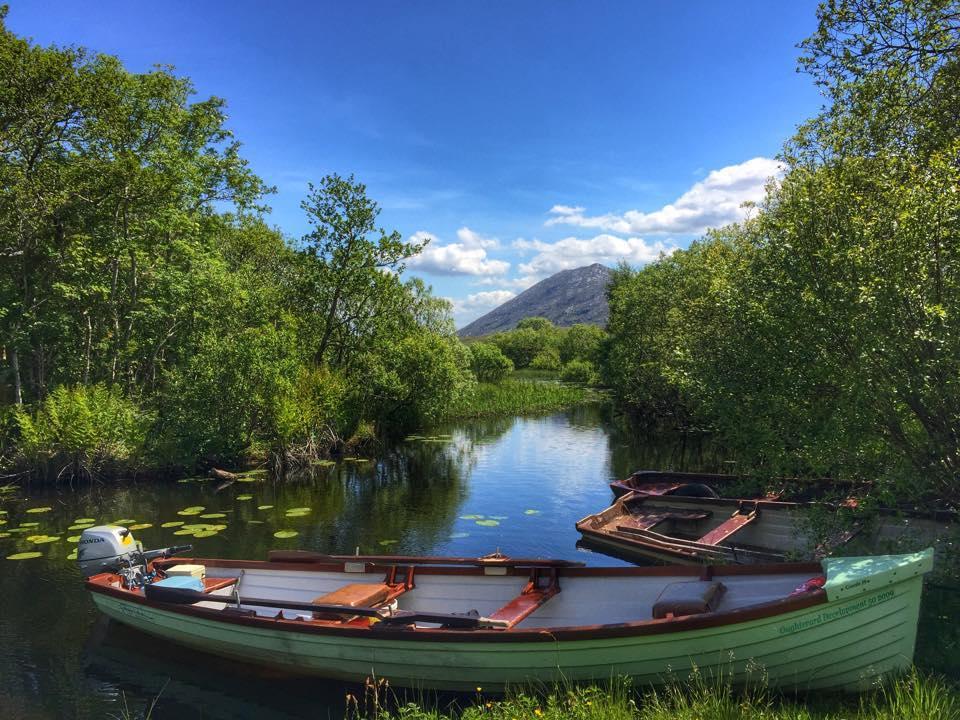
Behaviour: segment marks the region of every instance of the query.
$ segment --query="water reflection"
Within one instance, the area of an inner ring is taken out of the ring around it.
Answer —
[[[105,621],[97,615],[68,556],[74,545],[65,539],[80,533],[66,529],[85,516],[104,523],[126,518],[153,525],[134,533],[150,547],[193,541],[199,555],[260,558],[273,548],[301,548],[330,553],[377,553],[479,555],[499,549],[515,556],[550,556],[606,565],[622,564],[611,557],[577,549],[574,522],[610,503],[609,482],[641,467],[712,472],[730,469],[727,459],[703,438],[639,438],[602,407],[586,407],[547,417],[480,420],[432,429],[431,435],[400,443],[377,462],[343,462],[279,481],[237,482],[225,487],[206,481],[164,484],[136,482],[61,492],[32,487],[14,497],[0,496],[0,533],[36,521],[36,528],[0,538],[0,557],[26,550],[41,550],[43,558],[21,562],[0,560],[0,718],[102,718],[120,715],[125,698],[133,712],[147,706],[165,685],[153,718],[236,718],[339,717],[347,689],[342,684],[282,676],[179,648]],[[926,594],[918,659],[933,668],[956,673],[957,632],[950,620],[958,611],[957,593]],[[174,529],[160,527],[166,521],[213,522],[228,526],[216,536],[194,539],[172,536]],[[207,520],[177,514],[190,505],[225,517]],[[61,540],[36,547],[25,536],[38,533],[60,536]],[[282,528],[297,531],[297,537],[279,541],[273,534]],[[28,507],[51,506],[49,513],[27,514]],[[291,508],[310,508],[304,515],[289,517]]]

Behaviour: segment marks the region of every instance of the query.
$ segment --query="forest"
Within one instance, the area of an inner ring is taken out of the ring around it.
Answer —
[[[116,58],[71,47],[40,47],[0,27],[0,201],[0,394],[0,455],[39,474],[112,474],[145,464],[159,470],[269,456],[280,468],[301,462],[351,439],[362,444],[380,425],[401,429],[437,418],[473,381],[469,352],[455,337],[447,301],[436,298],[421,281],[402,279],[403,262],[420,248],[377,226],[378,207],[358,180],[333,174],[312,185],[301,205],[313,231],[294,242],[263,220],[271,189],[252,171],[228,127],[225,101],[219,98],[196,99],[190,81],[161,66],[142,74],[127,71]]]
[[[960,499],[960,194],[960,23],[955,3],[837,2],[820,6],[817,32],[800,44],[799,68],[823,89],[826,100],[822,113],[802,124],[781,152],[783,172],[745,222],[713,231],[690,247],[639,270],[620,267],[610,289],[611,316],[604,374],[636,421],[650,428],[709,430],[745,470],[756,474],[866,479],[902,498],[928,494],[954,502]]]

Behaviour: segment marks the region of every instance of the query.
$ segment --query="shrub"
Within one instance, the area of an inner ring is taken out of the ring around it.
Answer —
[[[499,347],[490,343],[474,343],[470,348],[472,354],[471,367],[478,381],[483,382],[499,382],[515,368],[513,362],[503,354]]]
[[[534,357],[529,366],[531,369],[541,370],[556,371],[561,368],[560,356],[558,350],[553,347],[546,347]]]
[[[597,374],[594,365],[590,361],[582,360],[573,360],[563,367],[561,378],[564,382],[573,382],[585,384],[592,384],[597,382]]]
[[[89,478],[107,472],[116,473],[134,470],[139,464],[152,418],[133,401],[123,396],[118,389],[95,385],[91,386],[62,386],[56,389],[33,411],[18,408],[15,418],[18,434],[15,449],[15,462],[32,473],[51,479],[66,475]]]

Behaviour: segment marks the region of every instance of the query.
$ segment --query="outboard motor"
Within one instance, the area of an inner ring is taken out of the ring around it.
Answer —
[[[103,525],[84,529],[79,542],[77,553],[77,562],[84,579],[99,573],[107,572],[118,573],[124,577],[127,587],[135,587],[143,584],[149,561],[159,557],[170,557],[176,553],[191,550],[193,545],[176,546],[150,551],[144,551],[141,544],[135,540],[130,530],[119,525]]]

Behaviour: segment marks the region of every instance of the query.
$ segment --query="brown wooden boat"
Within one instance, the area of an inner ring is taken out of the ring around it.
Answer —
[[[774,562],[805,557],[823,557],[858,537],[877,550],[929,545],[955,528],[955,516],[951,513],[925,513],[883,510],[865,520],[851,519],[829,538],[815,538],[804,514],[816,507],[842,512],[842,507],[823,503],[802,503],[763,499],[733,499],[713,497],[692,497],[635,491],[622,496],[604,511],[584,517],[576,526],[586,544],[624,558],[696,563],[741,563]]]
[[[737,486],[742,486],[744,478],[738,475],[714,473],[695,473],[647,470],[638,470],[625,479],[612,481],[609,485],[615,497],[621,497],[632,491],[646,495],[662,495],[696,497],[720,497],[776,501],[788,494],[792,500],[811,500],[822,497],[832,492],[847,494],[868,491],[869,485],[829,479],[806,479],[802,481],[788,478],[779,478],[760,492],[744,494]]]

